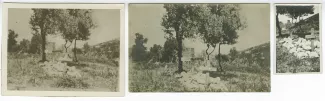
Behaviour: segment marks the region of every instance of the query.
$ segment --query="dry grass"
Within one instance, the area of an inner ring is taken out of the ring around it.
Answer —
[[[48,91],[60,91],[64,90],[67,91],[71,90],[76,91],[74,90],[87,91],[107,91],[114,92],[118,90],[118,67],[112,66],[108,63],[103,62],[99,63],[91,61],[92,62],[80,59],[80,62],[77,64],[69,64],[75,66],[81,75],[81,77],[74,77],[67,75],[54,76],[47,74],[38,62],[41,56],[37,55],[26,55],[8,54],[8,80],[7,78],[8,86],[8,90],[31,90],[36,91],[34,90],[41,91],[45,90]],[[48,54],[48,60],[52,61],[60,57],[60,54]],[[78,57],[84,58],[88,58],[81,55]]]
[[[269,67],[250,67],[253,69],[259,69],[255,71],[250,71],[250,69],[245,70],[239,68],[249,68],[247,67],[237,67],[234,65],[229,65],[224,66],[227,72],[224,74],[217,72],[211,72],[209,77],[220,77],[221,81],[219,82],[227,86],[221,86],[220,85],[221,89],[227,89],[225,90],[217,90],[209,87],[204,90],[190,90],[183,85],[175,76],[176,74],[172,73],[178,68],[176,64],[171,65],[167,69],[162,65],[158,65],[148,64],[144,65],[140,63],[130,63],[129,74],[129,88],[130,92],[270,92],[270,72]],[[188,72],[192,67],[193,65],[185,65],[184,67]]]

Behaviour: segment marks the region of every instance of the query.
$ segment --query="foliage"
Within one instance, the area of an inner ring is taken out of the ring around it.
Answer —
[[[175,38],[174,37],[171,37],[167,38],[164,44],[162,53],[162,57],[161,61],[164,62],[176,62],[177,45],[177,42]]]
[[[83,46],[84,52],[86,53],[90,51],[90,46],[87,41]]]
[[[75,52],[77,54],[82,54],[83,52],[81,48],[72,48],[71,51]]]
[[[15,52],[17,48],[17,43],[16,39],[18,36],[19,35],[12,30],[10,29],[7,31],[9,31],[8,34],[9,32],[8,37],[8,52]]]
[[[92,12],[91,10],[83,9],[69,9],[65,10],[62,16],[60,21],[62,21],[59,29],[63,32],[62,36],[66,41],[71,43],[73,39],[75,41],[74,48],[76,48],[77,39],[78,40],[88,40],[91,33],[90,34],[90,29],[95,28],[95,25],[91,18],[91,14]],[[72,51],[74,52],[74,61],[78,61],[76,55],[77,55],[76,51]]]
[[[29,50],[31,43],[29,40],[25,39],[22,40],[22,42],[21,40],[19,45],[20,49],[19,50],[24,53],[28,53],[30,49]]]
[[[91,14],[92,12],[91,10],[83,9],[67,9],[66,11],[65,9],[61,16],[60,23],[61,21],[60,25],[59,30],[64,33],[62,34],[63,38],[69,41],[76,40],[88,40],[88,36],[90,36],[90,29],[95,28],[95,25],[91,18]]]
[[[143,45],[147,43],[148,39],[143,36],[143,35],[139,33],[135,33],[136,38],[135,39],[135,45],[133,45],[132,50],[131,57],[132,55],[132,60],[138,62],[147,60],[146,59],[146,54],[147,56],[146,51],[147,47],[146,47]]]
[[[32,38],[31,39],[30,49],[29,52],[33,54],[40,54],[41,52],[41,40],[42,40],[40,35],[38,34],[33,34]]]
[[[109,41],[100,45],[101,51],[99,53],[106,56],[108,59],[114,59],[119,58],[120,52],[120,41],[119,39],[116,39]]]
[[[208,25],[205,26],[207,33],[201,33],[207,36],[202,38],[205,40],[206,40],[205,43],[212,44],[216,45],[217,43],[226,44],[230,44],[228,45],[234,44],[236,43],[236,39],[238,38],[237,32],[235,31],[246,28],[247,25],[246,24],[245,20],[241,18],[239,11],[241,9],[238,4],[209,4],[208,6],[210,10],[211,16],[214,16],[209,18],[208,17],[208,21],[202,23],[204,24],[208,23]],[[214,38],[218,38],[218,41],[213,41],[212,39]],[[216,36],[214,37],[209,37],[209,35],[212,36]],[[212,24],[209,25],[209,22],[210,23]],[[220,35],[215,35],[218,34]]]
[[[233,51],[236,49],[234,48],[231,49],[229,54],[228,55],[230,61],[228,62],[232,63],[236,63],[239,62],[248,66],[258,66],[264,68],[268,68],[270,65],[270,42],[266,43],[253,47],[247,49],[242,51]],[[236,54],[238,55],[235,55]]]
[[[280,23],[279,20],[278,16],[279,14],[282,15],[286,15],[291,18],[293,19],[291,20],[296,19],[298,18],[300,20],[301,17],[306,16],[309,14],[314,14],[314,6],[276,6],[276,23],[277,31],[279,34],[279,36],[282,36]]]
[[[241,9],[238,4],[210,4],[207,6],[209,11],[202,15],[204,16],[203,21],[200,21],[200,26],[199,31],[200,29],[200,35],[203,40],[203,42],[207,44],[207,48],[206,53],[208,57],[213,52],[217,45],[218,43],[219,45],[219,54],[220,54],[220,45],[224,44],[231,45],[236,43],[236,39],[240,36],[237,35],[237,30],[240,30],[246,28],[246,22],[241,17],[239,11]],[[208,54],[208,50],[210,47],[212,45],[213,49],[210,54],[209,52]],[[219,61],[220,70],[223,71],[223,70],[221,65]],[[221,57],[217,57],[220,58],[217,60],[222,60]],[[222,56],[222,55],[218,55],[218,56]]]
[[[166,11],[162,19],[161,25],[165,28],[163,29],[166,34],[170,36],[175,36],[177,41],[178,49],[177,47],[178,67],[178,72],[182,72],[183,70],[182,63],[182,59],[183,43],[183,39],[188,38],[193,38],[197,32],[197,25],[199,21],[198,19],[199,19],[201,14],[204,10],[201,6],[201,4],[164,4],[163,8],[164,7]]]
[[[237,47],[234,47],[230,49],[229,54],[230,60],[233,61],[238,57],[239,53],[236,48]]]
[[[62,12],[62,10],[60,9],[32,9],[33,11],[33,13],[30,19],[30,22],[31,28],[34,32],[35,33],[40,33],[42,35],[51,34],[55,34],[59,26],[60,15]]]
[[[301,20],[292,27],[292,29],[295,28],[298,30],[295,32],[304,33],[310,33],[310,31],[313,27],[315,30],[319,30],[320,26],[319,28],[319,14],[320,13],[316,14],[306,19],[302,20]]]
[[[215,57],[218,61],[222,61],[227,62],[230,60],[228,55],[222,54],[220,54],[216,55]],[[220,55],[220,58],[219,59],[219,55]],[[218,60],[220,59],[221,59],[222,60]]]
[[[293,19],[297,19],[299,17],[307,16],[308,14],[312,14],[314,13],[313,9],[314,11],[314,6],[277,6],[276,9],[276,13],[278,13],[284,15],[284,14],[288,16]]]
[[[42,62],[47,61],[46,58],[46,52],[45,54],[46,46],[45,48],[46,42],[46,35],[49,34],[54,34],[57,32],[60,22],[60,15],[62,12],[62,10],[60,9],[40,9],[36,8],[38,9],[32,9],[33,11],[33,13],[31,17],[30,18],[29,24],[31,25],[31,30],[32,28],[33,33],[39,34],[41,35],[42,43],[41,41],[42,47],[42,60],[41,60]]]
[[[163,49],[160,45],[154,44],[153,47],[150,48],[149,54],[148,54],[150,59],[152,59],[151,62],[160,62],[162,57],[162,49]]]

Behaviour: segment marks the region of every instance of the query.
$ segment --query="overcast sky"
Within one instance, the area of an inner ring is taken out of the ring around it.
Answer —
[[[318,13],[319,13],[319,10],[320,6],[316,4],[314,6],[314,14],[310,14],[301,18],[301,19],[305,19],[309,17]],[[285,15],[279,15],[279,21],[285,23],[287,23],[287,20],[290,20],[291,22],[292,19]],[[301,6],[307,6],[306,4],[302,4]],[[309,6],[313,4],[309,4],[308,6]],[[299,20],[300,19],[296,20],[299,21]],[[295,6],[297,6],[296,4]],[[294,21],[296,21],[295,19]]]
[[[230,48],[235,47],[239,50],[243,50],[257,45],[265,43],[270,41],[270,8],[269,4],[240,4],[241,9],[240,12],[241,16],[246,19],[247,23],[247,27],[243,30],[238,31],[239,38],[237,44],[231,46],[227,45],[222,45],[221,53],[229,53]],[[163,4],[131,4],[129,7],[129,37],[130,41],[129,48],[134,44],[135,33],[139,32],[149,39],[146,45],[147,47],[151,47],[155,44],[163,45],[165,41],[164,37],[165,33],[162,31],[163,27],[160,24],[165,11],[164,7],[163,9]],[[206,50],[206,45],[199,40],[195,41],[191,40],[185,40],[185,47],[191,47],[195,48],[195,53],[198,54],[202,52],[202,50]],[[219,51],[215,51],[214,54],[218,52]]]
[[[87,42],[91,45],[94,45],[103,42],[108,41],[112,39],[119,38],[120,34],[120,11],[117,9],[94,9],[92,14],[92,18],[95,23],[97,24],[97,28],[91,30],[91,34],[88,41],[77,41],[77,46],[79,47],[83,46],[84,43]],[[18,36],[17,40],[20,41],[23,39],[26,39],[30,40],[32,36],[32,35],[29,23],[30,18],[33,13],[34,12],[30,9],[22,9],[10,8],[8,12],[8,28],[14,30],[17,34],[18,32]],[[65,43],[64,42],[64,41],[60,35],[52,35],[48,36],[48,41],[52,42],[56,42],[56,47],[60,46]]]

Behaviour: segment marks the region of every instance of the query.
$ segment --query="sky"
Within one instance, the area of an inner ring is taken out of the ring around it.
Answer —
[[[314,14],[310,14],[301,18],[301,19],[305,19],[318,13],[319,13],[319,10],[320,6],[316,5],[314,5]],[[279,20],[280,22],[287,23],[288,19],[289,20],[291,21],[292,19],[285,15],[279,15]],[[307,6],[305,3],[304,6]],[[300,19],[296,20],[299,21],[299,20]],[[294,20],[295,22],[297,21],[295,20]],[[308,4],[311,5],[313,4]]]
[[[77,47],[82,47],[85,42],[88,42],[90,46],[91,45],[95,45],[99,43],[105,42],[116,38],[119,38],[120,34],[120,10],[116,9],[93,9],[92,18],[95,23],[97,27],[93,29],[91,29],[91,35],[89,36],[89,40],[85,41],[77,41]],[[20,40],[26,39],[30,40],[32,36],[32,32],[29,24],[30,18],[33,13],[34,12],[30,9],[23,8],[10,8],[8,12],[8,28],[15,31],[18,35],[17,42],[22,41]],[[56,42],[56,47],[60,47],[65,42],[59,34],[55,35],[49,35],[46,39],[50,42]]]
[[[246,19],[247,25],[245,29],[238,31],[239,38],[237,39],[238,43],[233,45],[221,45],[221,53],[225,54],[229,53],[229,51],[232,47],[236,47],[237,50],[244,50],[251,47],[265,43],[270,41],[270,8],[269,4],[239,4],[242,9],[238,12],[240,12],[241,18]],[[165,34],[162,29],[164,28],[160,25],[163,16],[166,11],[163,7],[163,4],[131,4],[129,7],[129,47],[133,47],[131,46],[134,45],[135,33],[140,33],[144,35],[144,36],[148,38],[148,43],[144,46],[151,47],[156,44],[163,46],[166,39],[164,38]],[[195,48],[195,54],[199,54],[208,47],[200,41],[202,40],[184,40],[185,46]],[[217,54],[217,50],[212,54]]]

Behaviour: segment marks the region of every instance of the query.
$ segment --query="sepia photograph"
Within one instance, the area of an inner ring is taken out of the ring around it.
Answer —
[[[129,92],[270,92],[271,88],[270,69],[270,4],[264,4],[188,4],[175,3],[177,4],[129,4],[129,88]]]
[[[3,23],[2,66],[3,73],[2,80],[2,94],[5,95],[57,96],[123,96],[124,88],[124,57],[124,32],[124,17],[123,4],[25,4],[5,3],[3,10]]]
[[[321,60],[321,22],[321,4],[275,4],[275,19],[276,45],[276,73],[286,74],[307,73],[321,73],[321,69],[322,65]]]

